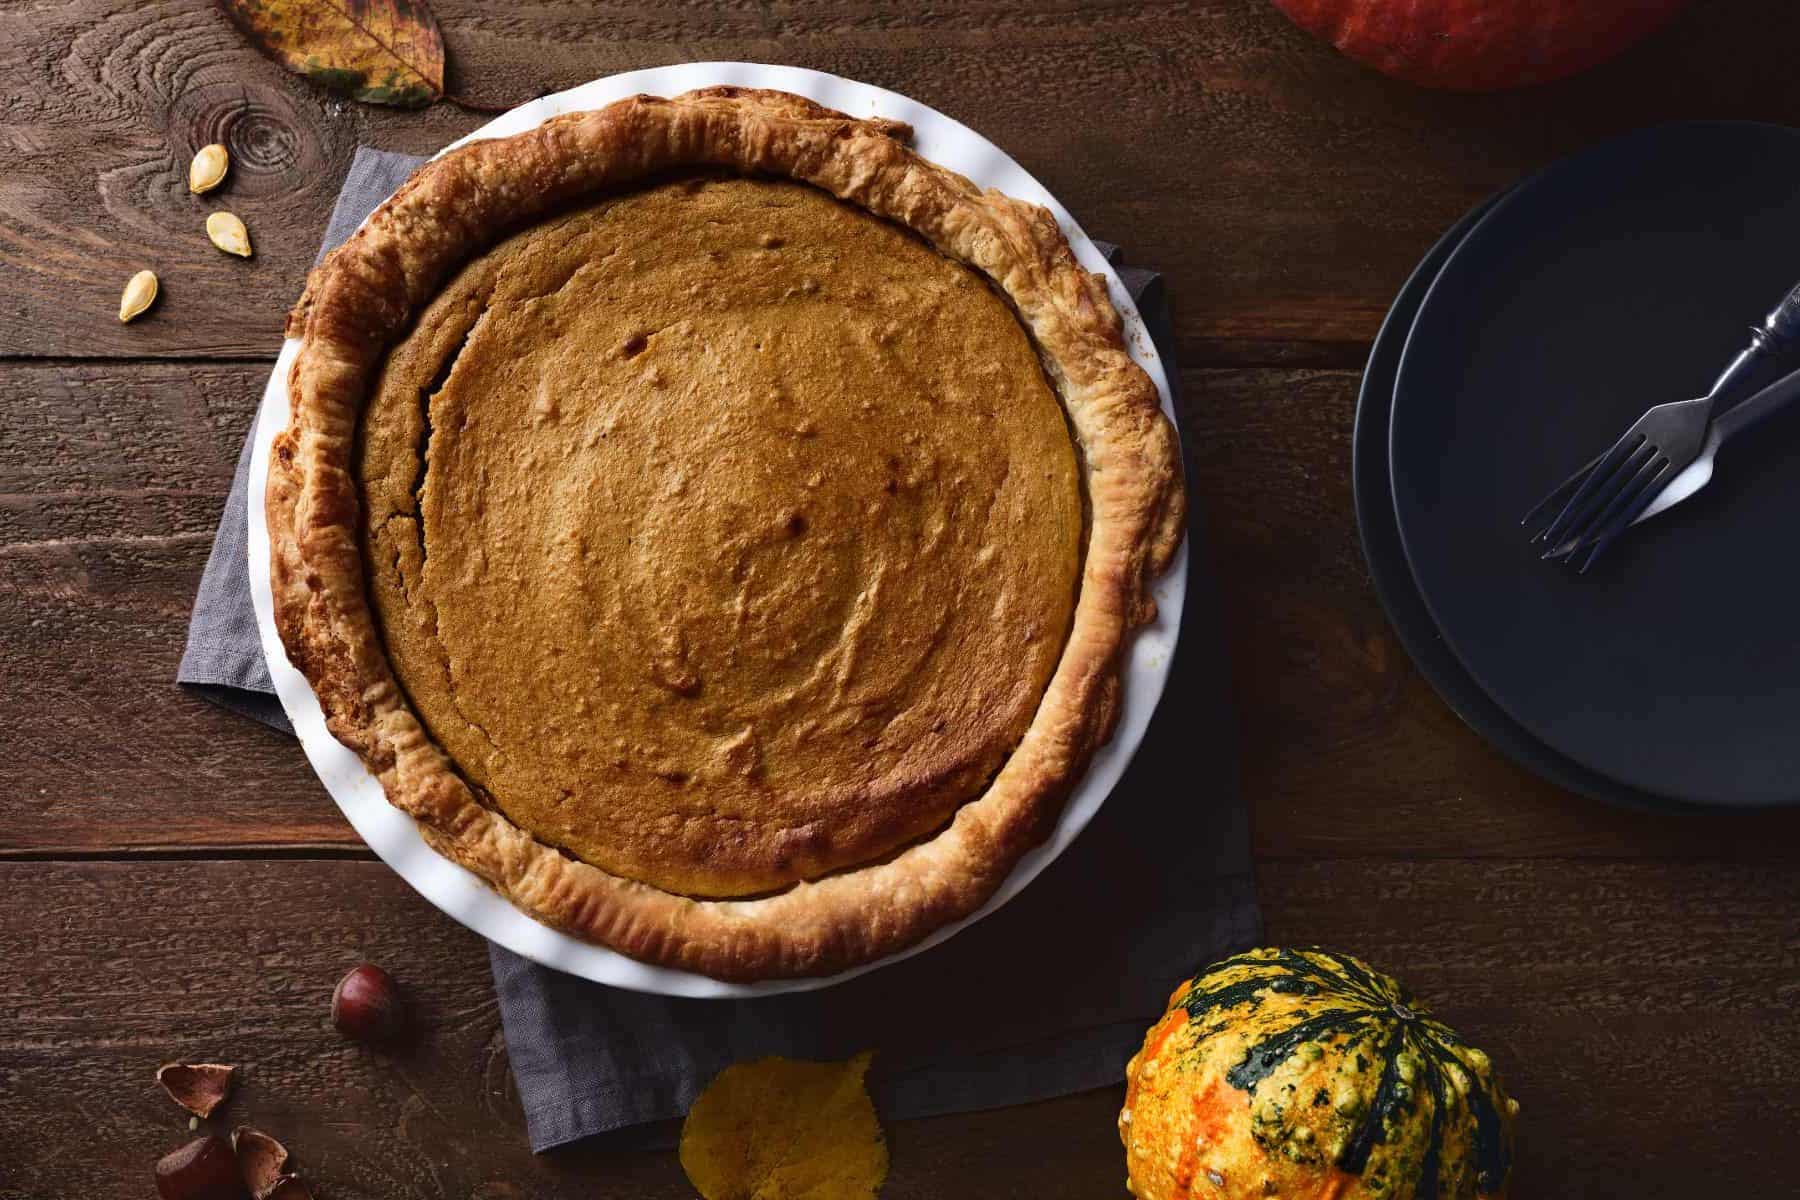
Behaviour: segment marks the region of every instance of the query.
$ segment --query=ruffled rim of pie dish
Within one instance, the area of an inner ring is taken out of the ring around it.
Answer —
[[[274,440],[266,498],[275,622],[290,659],[312,684],[333,735],[363,758],[392,804],[416,818],[426,841],[541,922],[644,961],[737,982],[830,974],[895,953],[981,907],[1024,854],[1047,836],[1068,794],[1116,723],[1124,649],[1133,630],[1156,615],[1149,585],[1169,564],[1183,536],[1185,505],[1177,443],[1151,379],[1130,357],[1103,279],[1083,271],[1049,211],[979,187],[909,150],[910,128],[896,121],[853,118],[786,92],[713,86],[669,99],[642,95],[555,119],[514,137],[474,142],[424,165],[312,274],[287,328],[301,344],[289,376],[291,425]],[[1065,648],[1029,728],[985,792],[962,805],[943,830],[884,859],[751,899],[697,899],[610,874],[538,841],[479,799],[414,715],[389,663],[365,587],[352,456],[361,413],[388,350],[454,269],[516,228],[587,196],[688,166],[796,179],[914,231],[945,255],[980,271],[1007,296],[1034,338],[1077,441],[1089,518],[1080,589]]]

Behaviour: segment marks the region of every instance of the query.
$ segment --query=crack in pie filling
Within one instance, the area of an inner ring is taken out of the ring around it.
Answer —
[[[542,921],[645,960],[737,980],[834,972],[900,950],[976,909],[1048,830],[1116,715],[1121,657],[1182,534],[1183,504],[1175,442],[1150,380],[1128,357],[1102,281],[1081,271],[1049,213],[974,186],[908,150],[904,125],[851,118],[786,94],[717,87],[668,100],[644,96],[459,149],[426,165],[314,274],[289,326],[302,345],[290,377],[293,421],[275,445],[267,497],[278,629],[340,739],[356,751],[434,846]]]

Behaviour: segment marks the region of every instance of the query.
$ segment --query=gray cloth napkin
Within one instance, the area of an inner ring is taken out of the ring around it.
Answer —
[[[1255,942],[1261,931],[1251,880],[1245,807],[1237,793],[1235,727],[1226,703],[1217,597],[1197,542],[1192,549],[1182,636],[1167,692],[1132,766],[1088,828],[1039,878],[1003,909],[929,952],[821,991],[741,1001],[686,1000],[621,991],[543,968],[494,945],[489,948],[511,1063],[536,1151],[603,1133],[630,1145],[664,1145],[698,1091],[726,1064],[763,1055],[841,1059],[866,1048],[878,1051],[870,1082],[882,1112],[894,1119],[1016,1104],[1113,1084],[1175,985],[1207,960]],[[270,683],[250,602],[246,562],[246,443],[197,597],[177,681],[224,705],[291,733]],[[321,252],[340,243],[422,160],[360,148],[335,206]],[[1157,275],[1125,266],[1121,270],[1174,377],[1166,301]]]

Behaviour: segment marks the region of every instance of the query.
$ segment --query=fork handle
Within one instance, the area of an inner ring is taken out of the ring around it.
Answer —
[[[1789,373],[1714,419],[1713,428],[1721,446],[1738,435],[1754,428],[1800,399],[1800,369]]]
[[[1719,376],[1708,393],[1708,398],[1721,399],[1745,386],[1766,361],[1786,352],[1800,342],[1800,283],[1796,285],[1760,324],[1752,327],[1750,345],[1737,355]]]

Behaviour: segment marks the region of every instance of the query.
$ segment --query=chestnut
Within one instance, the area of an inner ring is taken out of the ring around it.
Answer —
[[[332,1021],[337,1030],[347,1037],[371,1046],[392,1046],[400,1041],[408,1030],[407,1013],[397,985],[388,973],[374,964],[363,963],[351,970],[338,984],[332,998]]]
[[[164,1200],[241,1200],[246,1194],[237,1159],[229,1143],[219,1136],[208,1135],[197,1138],[159,1160],[155,1168],[155,1178],[159,1196]]]

